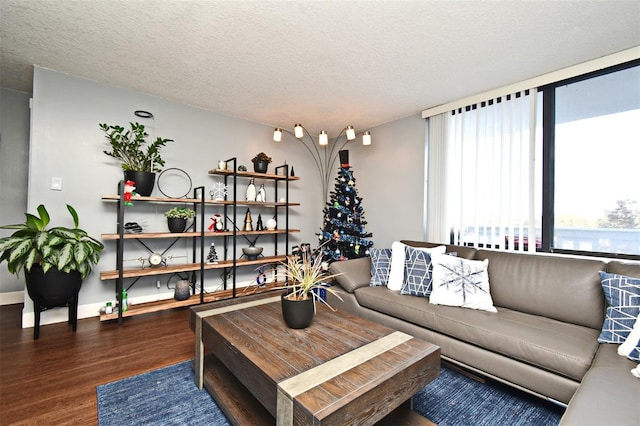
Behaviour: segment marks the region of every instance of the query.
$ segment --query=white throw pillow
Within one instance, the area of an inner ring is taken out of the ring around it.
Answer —
[[[488,259],[480,261],[445,255],[432,255],[433,279],[433,286],[430,298],[430,304],[456,306],[493,312],[497,312],[491,299],[488,275]]]
[[[400,291],[403,285],[404,280],[405,258],[405,249],[406,245],[398,241],[392,242],[391,266],[387,286],[388,290]],[[413,248],[425,251],[431,255],[438,254],[445,254],[446,248],[444,245],[431,248],[417,247],[413,247]]]

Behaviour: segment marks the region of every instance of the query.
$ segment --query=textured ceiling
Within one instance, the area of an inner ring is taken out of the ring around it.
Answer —
[[[640,1],[229,1],[173,0],[0,0],[1,28],[0,85],[31,93],[32,64],[108,83],[228,115],[290,129],[298,121],[314,133],[321,129],[335,131],[351,123],[359,130],[417,113],[423,109],[640,45]]]

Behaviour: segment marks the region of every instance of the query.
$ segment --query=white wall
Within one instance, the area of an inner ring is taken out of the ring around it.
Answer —
[[[30,113],[29,106],[30,94],[2,88],[0,92],[0,201],[0,224],[23,223],[27,204],[27,181],[28,169]],[[23,280],[9,273],[4,263],[0,271],[0,303],[15,303],[22,302],[24,286]],[[9,230],[0,230],[0,237],[9,236],[13,231]]]
[[[100,200],[103,194],[114,194],[122,175],[119,164],[101,152],[109,146],[97,123],[126,124],[130,121],[139,121],[152,126],[156,136],[174,139],[163,151],[166,167],[181,168],[189,174],[195,185],[208,187],[217,179],[207,175],[207,171],[215,167],[217,160],[236,156],[241,164],[251,166],[250,159],[261,150],[272,156],[275,164],[289,163],[301,180],[292,184],[291,201],[300,201],[301,207],[291,208],[290,227],[302,229],[290,239],[290,245],[306,242],[317,243],[316,233],[321,229],[323,204],[319,178],[311,157],[292,137],[279,144],[272,142],[272,127],[211,112],[128,90],[46,69],[35,67],[34,76],[28,211],[34,211],[41,202],[50,210],[53,225],[73,225],[64,204],[73,204],[80,216],[80,226],[94,236],[116,232],[115,203]],[[352,141],[347,146],[359,193],[363,198],[368,231],[374,234],[372,239],[377,247],[389,247],[393,241],[402,238],[420,239],[423,234],[422,219],[424,168],[424,121],[417,115],[372,128],[373,143],[369,148]],[[107,242],[100,263],[93,274],[85,279],[80,295],[79,315],[83,317],[97,315],[97,309],[107,301],[114,299],[114,282],[99,280],[99,271],[115,269],[115,243]],[[171,206],[134,203],[134,207],[126,209],[126,220],[143,222],[147,231],[164,231],[166,226],[163,212]],[[172,296],[164,285],[168,277],[162,277],[162,288],[158,291],[155,278],[143,278],[129,291],[132,302],[160,299]],[[146,251],[133,241],[126,246],[125,257],[128,265],[135,266],[137,258],[148,255]],[[64,321],[66,312],[63,308],[43,313],[42,323]],[[30,300],[25,300],[24,326],[33,325],[33,309]],[[206,278],[206,290],[214,290],[219,283],[218,272],[211,271]],[[170,250],[177,255],[185,255],[191,251],[186,239]],[[156,119],[150,122],[133,116],[133,110],[151,111]],[[63,191],[52,191],[50,187],[51,177],[63,178]],[[255,271],[241,273],[238,281],[254,278]],[[167,243],[145,241],[155,248]],[[239,185],[239,191],[243,195],[245,186]],[[251,210],[255,222],[258,212]],[[153,195],[161,195],[156,187]],[[268,250],[270,244],[260,242]],[[223,249],[217,245],[219,255]],[[349,123],[337,123],[337,127]]]
[[[393,241],[404,239],[422,240],[424,234],[423,225],[425,166],[424,160],[425,132],[425,121],[417,114],[382,125],[371,129],[372,137],[372,145],[365,147],[360,145],[350,149],[350,161],[353,168],[359,195],[363,197],[363,204],[367,221],[366,230],[374,233],[373,238],[376,248],[390,248]]]

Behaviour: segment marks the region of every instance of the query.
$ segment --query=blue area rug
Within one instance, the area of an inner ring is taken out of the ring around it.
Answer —
[[[99,426],[118,425],[230,425],[206,390],[199,391],[195,385],[191,362],[188,361],[97,387]],[[441,426],[480,425],[557,425],[564,411],[561,407],[503,385],[489,381],[485,385],[450,369],[442,368],[440,377],[427,386],[414,397],[414,410]]]

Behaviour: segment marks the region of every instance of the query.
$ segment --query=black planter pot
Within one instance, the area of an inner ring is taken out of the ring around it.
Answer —
[[[259,173],[267,173],[269,163],[267,161],[259,160],[260,161],[255,161],[253,162],[254,168],[254,172]]]
[[[185,228],[186,228],[187,220],[183,218],[167,218],[167,222],[169,230],[174,233],[179,233],[184,232]]]
[[[124,177],[125,181],[130,180],[134,181],[136,189],[135,190],[136,193],[143,196],[150,196],[154,188],[155,182],[156,174],[152,172],[140,171],[124,171]]]
[[[308,327],[311,323],[314,317],[314,301],[312,297],[306,300],[291,300],[287,299],[285,294],[281,295],[281,300],[283,319],[289,328],[298,329],[302,329]]]
[[[30,271],[25,271],[26,283],[28,295],[33,300],[34,304],[35,323],[34,326],[34,339],[39,339],[39,325],[41,312],[47,309],[58,307],[69,307],[69,323],[72,324],[73,331],[77,331],[77,314],[78,296],[82,283],[80,272],[74,271],[68,273],[62,272],[55,268],[50,269],[45,273],[40,265],[33,265]]]

